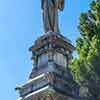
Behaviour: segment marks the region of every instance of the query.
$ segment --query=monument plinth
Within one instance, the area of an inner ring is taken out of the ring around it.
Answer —
[[[43,17],[44,27],[45,34],[37,39],[34,44],[29,49],[29,50],[32,54],[32,56],[31,58],[33,62],[33,68],[31,73],[30,73],[28,81],[23,85],[19,87],[15,88],[19,91],[20,95],[20,100],[80,100],[79,97],[78,85],[76,83],[73,79],[73,78],[70,72],[69,66],[71,62],[72,58],[72,54],[74,49],[74,47],[71,43],[67,38],[60,34],[58,26],[57,15],[57,9],[58,9],[62,10],[64,6],[64,0],[42,0]],[[48,16],[51,14],[53,16]]]

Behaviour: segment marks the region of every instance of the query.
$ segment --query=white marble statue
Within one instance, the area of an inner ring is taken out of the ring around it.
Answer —
[[[59,33],[58,20],[58,10],[62,11],[64,7],[64,0],[42,0],[41,5],[43,17],[43,22],[45,34],[46,33],[50,31]]]

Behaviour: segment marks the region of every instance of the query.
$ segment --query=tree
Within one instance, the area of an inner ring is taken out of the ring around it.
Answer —
[[[81,87],[82,86],[86,87],[88,88],[88,92],[86,98],[86,100],[100,100],[100,0],[95,0],[97,1],[92,1],[92,3],[90,5],[90,10],[89,10],[85,13],[81,13],[80,17],[80,21],[78,29],[79,29],[81,36],[77,39],[76,44],[76,49],[78,57],[74,59],[73,60],[71,65],[71,69],[74,76],[74,77]]]

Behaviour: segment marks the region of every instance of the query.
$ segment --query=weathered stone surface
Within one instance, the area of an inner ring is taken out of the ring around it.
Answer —
[[[78,93],[78,88],[79,88],[75,81],[74,81],[69,69],[69,65],[72,58],[72,53],[74,49],[73,45],[64,37],[60,34],[57,34],[53,32],[49,33],[48,31],[48,34],[41,36],[30,49],[30,50],[32,53],[32,60],[34,60],[33,68],[31,74],[29,75],[29,79],[25,84],[18,88],[18,89],[20,93],[21,100],[80,100]],[[65,60],[65,64],[61,64],[62,59]]]
[[[49,94],[44,93],[40,93],[30,97],[30,98],[25,99],[25,98],[22,100],[77,100],[79,99],[75,99],[71,97],[70,97],[60,94],[57,92],[53,92],[51,93],[47,93]]]

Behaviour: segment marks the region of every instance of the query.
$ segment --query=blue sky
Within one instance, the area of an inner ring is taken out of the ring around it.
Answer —
[[[31,57],[31,53],[29,53],[28,49],[33,43],[37,38],[39,36],[43,34],[42,20],[41,16],[40,1],[42,0],[0,0],[0,96],[1,100],[17,100],[18,96],[18,93],[14,91],[14,87],[15,88],[17,84],[21,84],[25,82],[28,78],[29,74],[31,71],[32,67],[32,63],[30,59]],[[61,32],[75,44],[75,41],[79,35],[77,28],[79,20],[79,16],[81,12],[86,12],[89,7],[89,3],[93,0],[66,0],[65,4],[65,8],[63,12],[60,12],[60,17],[59,15],[60,23],[60,28]]]

